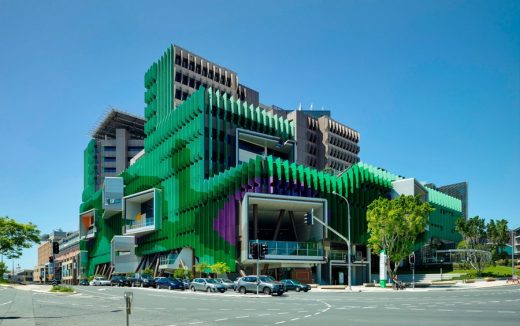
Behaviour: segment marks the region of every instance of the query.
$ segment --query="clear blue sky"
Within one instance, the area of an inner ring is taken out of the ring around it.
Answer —
[[[361,132],[361,159],[399,174],[442,185],[462,181],[469,181],[469,213],[487,218],[507,218],[512,226],[520,227],[519,191],[520,169],[520,1],[335,1],[266,1],[258,2],[236,1],[104,1],[0,1],[0,214],[36,223],[45,233],[60,227],[66,230],[77,229],[83,178],[83,151],[89,139],[89,133],[108,106],[143,115],[143,75],[152,62],[160,57],[168,44],[175,43],[237,72],[241,82],[260,91],[262,102],[287,108],[310,107],[330,109],[336,119]],[[36,263],[36,249],[26,251],[20,262],[21,267],[32,268]]]

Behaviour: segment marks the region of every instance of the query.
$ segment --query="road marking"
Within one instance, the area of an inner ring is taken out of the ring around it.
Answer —
[[[304,318],[307,318],[313,316],[311,315],[305,315]]]
[[[233,309],[226,308],[222,308],[218,310],[225,311],[229,311]]]
[[[451,312],[455,310],[450,309],[436,309],[439,311],[446,312]]]
[[[234,317],[237,319],[247,318],[250,316],[248,315],[244,316],[240,316]]]
[[[259,317],[264,316],[268,316],[272,314],[266,313],[262,314],[258,314],[258,316],[261,316]]]
[[[481,310],[464,310],[467,312],[476,312],[474,313],[479,312],[484,312]]]
[[[306,310],[302,310],[300,311],[296,311],[299,313],[303,313],[308,312]]]
[[[241,310],[248,311],[255,311],[256,309],[249,308],[247,309],[243,309]]]
[[[398,310],[402,308],[396,307],[385,307],[385,309]]]
[[[279,322],[274,323],[276,324],[281,324],[287,322],[285,321],[281,321]]]
[[[194,322],[188,323],[191,325],[196,324],[200,324],[204,322],[201,321],[196,321],[198,322]]]
[[[514,315],[515,311],[496,311],[499,313],[513,313]]]
[[[494,300],[492,301],[487,301],[490,303],[498,303],[501,301]]]
[[[319,315],[320,313],[321,312],[318,312],[314,313],[314,315]]]
[[[227,318],[223,318],[215,320],[215,322],[221,321],[225,321],[229,319]]]
[[[374,309],[378,307],[376,306],[368,306],[364,307],[361,308],[365,309]]]
[[[409,309],[411,310],[418,311],[422,311],[426,309],[422,308],[411,308],[413,309]]]
[[[278,315],[282,315],[289,314],[289,312],[280,312],[282,313],[278,313]]]
[[[268,309],[266,310],[274,311],[278,311],[281,309]]]
[[[295,321],[301,319],[299,318],[295,318],[291,319],[291,321]]]

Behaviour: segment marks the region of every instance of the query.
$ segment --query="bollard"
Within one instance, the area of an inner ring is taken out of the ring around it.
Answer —
[[[126,325],[129,326],[129,316],[131,313],[131,308],[133,297],[133,293],[131,292],[124,292],[124,297],[126,305]]]

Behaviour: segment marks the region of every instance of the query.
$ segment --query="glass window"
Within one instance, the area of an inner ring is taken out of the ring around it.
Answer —
[[[114,157],[104,157],[104,161],[107,162],[116,162],[116,158]]]
[[[114,173],[116,172],[116,168],[114,167],[105,167],[104,170],[105,173]]]
[[[104,151],[107,152],[114,152],[116,151],[116,147],[114,146],[104,146]]]

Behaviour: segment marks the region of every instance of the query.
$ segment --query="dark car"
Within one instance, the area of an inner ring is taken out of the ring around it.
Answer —
[[[86,279],[84,279],[80,281],[79,284],[81,286],[89,286],[89,281]]]
[[[121,287],[126,286],[130,286],[130,283],[128,279],[124,276],[118,275],[113,275],[110,281],[110,285],[113,286],[117,286]]]
[[[135,287],[151,287],[155,288],[156,284],[155,280],[152,275],[135,273],[133,276],[128,278],[128,280],[130,284],[130,286]]]
[[[284,279],[280,281],[285,285],[285,287],[286,291],[293,290],[295,290],[296,292],[305,291],[303,292],[307,292],[312,289],[311,288],[308,284],[305,284],[293,279]]]
[[[185,279],[177,278],[175,279],[180,282],[184,285],[184,289],[189,289],[191,284],[191,281],[189,279]]]
[[[161,277],[156,280],[156,287],[159,289],[163,289],[163,288],[171,290],[176,289],[184,290],[185,289],[184,284],[176,279],[167,277]]]

